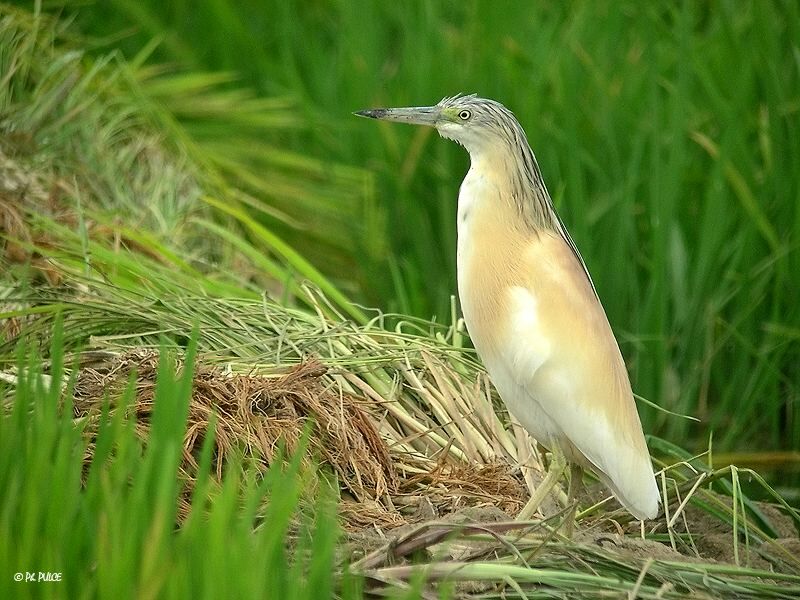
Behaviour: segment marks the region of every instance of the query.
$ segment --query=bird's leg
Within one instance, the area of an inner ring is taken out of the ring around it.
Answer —
[[[577,497],[582,486],[583,468],[579,465],[575,463],[570,463],[570,476],[569,480],[567,506],[570,508],[567,516],[565,534],[568,539],[572,538],[577,510]]]
[[[527,520],[535,513],[539,506],[552,490],[564,472],[566,465],[566,460],[564,455],[555,444],[551,452],[551,461],[546,475],[532,495],[530,499],[516,518],[519,521]]]

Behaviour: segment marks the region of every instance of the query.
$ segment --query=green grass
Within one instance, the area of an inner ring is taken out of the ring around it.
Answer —
[[[176,511],[183,484],[178,475],[193,373],[194,344],[190,344],[183,369],[179,374],[163,346],[147,443],[137,434],[135,421],[125,416],[133,399],[133,386],[121,397],[109,397],[104,408],[82,419],[73,419],[70,387],[75,382],[65,376],[61,332],[57,324],[46,369],[41,359],[21,345],[16,382],[1,385],[0,397],[12,391],[13,403],[5,403],[0,420],[0,485],[4,491],[0,503],[0,595],[5,598],[221,598],[279,597],[300,599],[329,597],[337,590],[340,597],[353,597],[353,581],[342,591],[342,578],[335,579],[337,528],[331,497],[321,491],[314,517],[300,517],[297,505],[309,479],[300,469],[300,453],[285,463],[279,456],[264,475],[236,458],[228,460],[222,483],[212,482],[213,428],[207,434],[198,463],[190,515],[176,532]],[[13,573],[60,573],[60,582],[15,582]],[[291,524],[294,540],[290,555],[287,540]],[[82,458],[89,452],[93,459],[82,469]]]

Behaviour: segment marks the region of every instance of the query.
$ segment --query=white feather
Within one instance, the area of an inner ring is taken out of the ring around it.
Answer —
[[[593,464],[623,503],[639,518],[653,518],[657,514],[659,496],[649,456],[627,440],[609,421],[608,414],[597,405],[587,401],[587,383],[580,359],[565,362],[552,354],[551,347],[559,341],[549,339],[541,323],[534,291],[514,285],[509,289],[511,312],[509,319],[512,324],[502,350],[494,360],[484,361],[500,394],[510,411],[537,440],[548,446],[566,438]]]

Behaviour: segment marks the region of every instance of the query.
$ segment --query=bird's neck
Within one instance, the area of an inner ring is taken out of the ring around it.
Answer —
[[[521,224],[528,228],[538,231],[545,230],[560,230],[560,224],[534,155],[527,143],[523,147],[512,148],[470,149],[471,168],[467,178],[483,179],[498,191],[492,201],[508,204],[517,212]]]

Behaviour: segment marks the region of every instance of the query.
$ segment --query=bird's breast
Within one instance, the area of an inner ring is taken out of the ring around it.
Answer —
[[[490,362],[494,347],[509,325],[507,321],[509,296],[508,291],[519,277],[521,251],[525,241],[516,220],[516,215],[507,195],[495,183],[490,175],[483,174],[479,169],[471,168],[461,186],[458,203],[458,219],[457,278],[462,311],[474,345],[485,362]]]
[[[541,331],[541,313],[536,290],[523,287],[529,276],[525,260],[525,246],[530,243],[530,234],[520,227],[519,218],[508,196],[491,183],[491,178],[468,174],[460,190],[458,218],[458,285],[461,307],[470,337],[495,386],[508,407],[517,418],[525,420],[525,426],[536,438],[546,442],[558,431],[551,420],[530,397],[520,382],[519,372],[534,373],[546,357],[547,340]],[[531,353],[531,344],[537,347]]]

